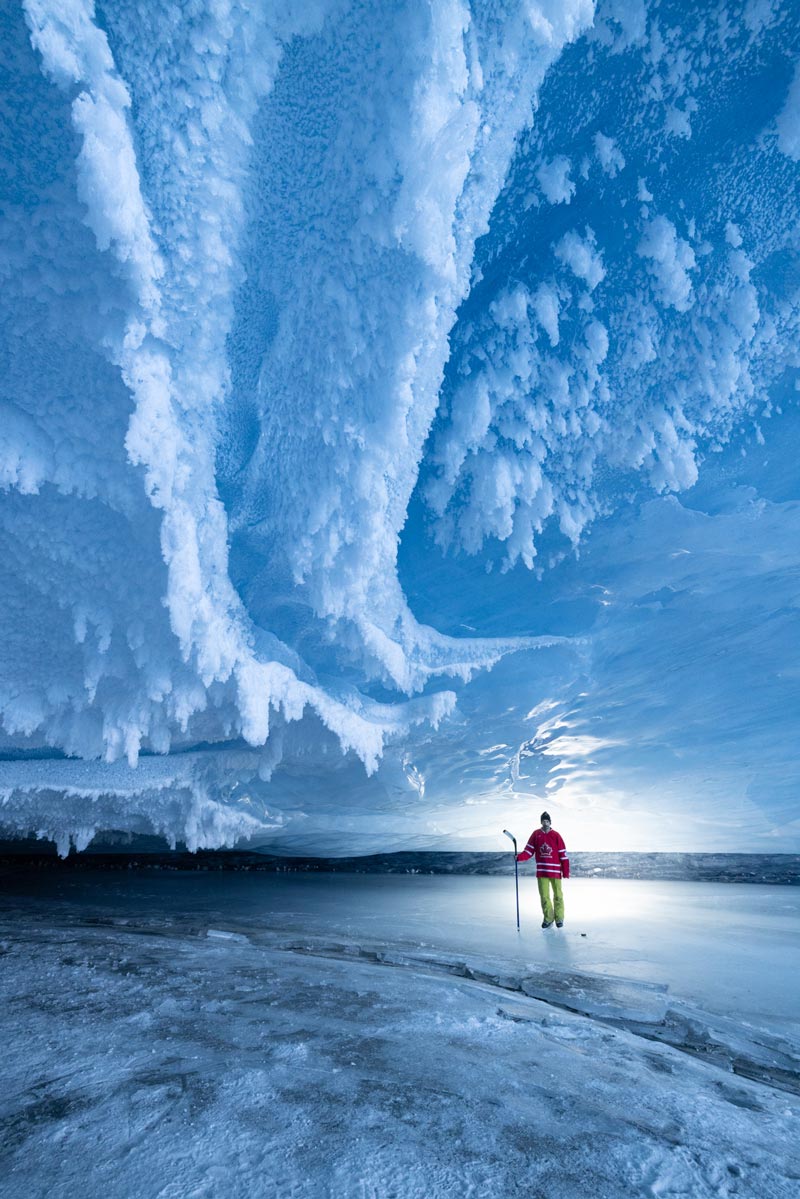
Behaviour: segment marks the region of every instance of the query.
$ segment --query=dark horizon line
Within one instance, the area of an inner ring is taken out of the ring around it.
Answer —
[[[264,845],[256,848],[230,847],[188,849],[180,839],[173,849],[165,843],[148,845],[134,842],[160,842],[162,838],[134,835],[132,844],[126,845],[122,840],[90,845],[80,851],[70,848],[70,857],[163,855],[168,857],[188,854],[194,856],[246,856],[303,861],[337,861],[411,857],[505,858],[512,854],[512,850],[440,849],[403,849],[361,853],[356,850],[335,854],[304,853],[276,845]],[[641,857],[723,857],[759,860],[776,857],[797,858],[800,862],[800,850],[767,850],[752,852],[728,850],[611,850],[570,848],[568,856]],[[42,838],[0,838],[0,856],[17,855],[49,857],[56,853],[56,841]]]

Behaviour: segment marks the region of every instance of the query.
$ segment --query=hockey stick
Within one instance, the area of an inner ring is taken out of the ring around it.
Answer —
[[[516,919],[518,932],[520,929],[519,899],[518,882],[517,846],[516,839],[507,829],[502,832],[512,841],[514,849],[515,879],[516,907]]]

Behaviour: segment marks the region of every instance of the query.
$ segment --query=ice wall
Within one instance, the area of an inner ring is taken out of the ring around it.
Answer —
[[[163,753],[200,741],[269,744],[258,769],[268,777],[281,751],[269,729],[314,714],[310,743],[328,749],[329,733],[373,772],[386,739],[423,720],[435,725],[453,707],[453,693],[440,690],[416,701],[371,699],[366,686],[375,677],[408,694],[436,675],[467,676],[513,648],[507,640],[454,642],[416,625],[396,580],[396,544],[437,396],[456,306],[466,293],[470,261],[545,69],[591,14],[588,4],[491,7],[474,16],[465,5],[127,5],[31,2],[4,15],[11,55],[7,96],[10,191],[4,234],[7,382],[3,428],[4,534],[8,541],[3,725],[10,744],[136,764],[141,750]],[[285,605],[298,606],[309,629],[286,628]]]
[[[242,837],[331,851],[481,837],[501,811],[557,784],[564,806],[586,804],[565,761],[619,748],[619,734],[577,731],[556,763],[546,721],[569,710],[600,662],[596,605],[580,618],[558,618],[542,572],[575,561],[567,547],[590,546],[596,521],[631,520],[627,504],[695,486],[708,453],[765,441],[764,422],[791,404],[797,364],[797,18],[790,4],[721,5],[710,15],[677,4],[505,3],[176,3],[26,0],[3,8],[0,443],[0,796],[3,827],[86,843],[96,828],[159,832],[192,845],[230,844]],[[625,803],[633,786],[622,759],[603,765],[608,803]],[[774,812],[781,810],[785,770],[774,770]],[[785,591],[764,575],[760,603]],[[701,570],[712,594],[718,580],[711,557]]]

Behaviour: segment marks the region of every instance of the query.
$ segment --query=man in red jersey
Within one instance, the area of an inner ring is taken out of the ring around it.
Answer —
[[[550,815],[546,811],[541,814],[541,826],[532,833],[524,850],[517,855],[517,861],[523,862],[535,856],[537,871],[537,882],[543,914],[542,929],[549,928],[555,919],[557,929],[564,926],[564,903],[561,878],[569,878],[569,861],[563,839],[559,833],[552,829]],[[550,894],[552,887],[552,901]]]

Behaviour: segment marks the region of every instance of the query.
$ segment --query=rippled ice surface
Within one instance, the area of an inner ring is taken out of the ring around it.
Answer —
[[[522,932],[515,929],[513,879],[411,876],[47,872],[5,873],[0,880],[4,1062],[0,1161],[5,1195],[202,1196],[545,1196],[795,1196],[800,1175],[797,1150],[800,1028],[796,991],[800,891],[787,887],[569,880],[565,930],[541,932],[533,879],[521,879]]]

